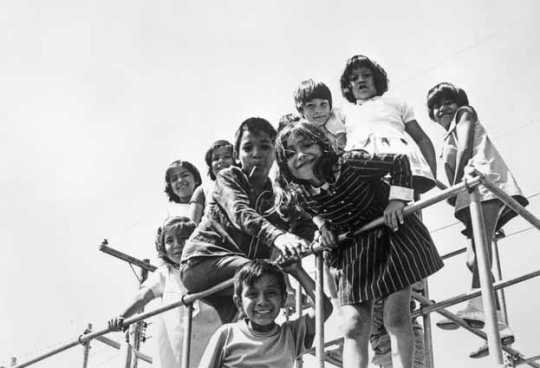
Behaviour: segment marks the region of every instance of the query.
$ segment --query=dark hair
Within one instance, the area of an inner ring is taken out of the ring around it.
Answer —
[[[332,97],[331,92],[327,85],[322,82],[309,79],[301,82],[297,88],[294,94],[294,99],[296,108],[299,113],[303,115],[303,108],[306,103],[312,100],[317,98],[327,100],[329,103],[331,109],[332,107]]]
[[[459,88],[452,84],[447,82],[441,82],[436,85],[429,90],[427,96],[427,103],[428,113],[431,120],[436,121],[433,112],[434,108],[440,105],[441,101],[445,100],[449,100],[454,102],[460,107],[469,105],[469,101],[467,95],[463,89]]]
[[[200,174],[198,170],[194,165],[187,161],[178,160],[171,163],[167,169],[165,175],[165,188],[164,192],[168,195],[169,201],[177,203],[182,203],[181,200],[174,192],[171,185],[170,180],[171,171],[175,169],[183,168],[188,170],[194,176],[195,182],[195,188],[199,186],[202,182]]]
[[[158,229],[157,235],[155,243],[157,253],[159,258],[171,265],[176,266],[176,263],[171,260],[167,255],[165,248],[165,241],[167,234],[173,232],[175,237],[179,240],[186,241],[193,232],[196,227],[196,225],[192,220],[187,217],[174,217],[166,220],[164,224],[160,227]]]
[[[274,276],[278,281],[283,302],[285,301],[287,293],[286,288],[285,274],[281,271],[279,267],[266,260],[260,259],[255,259],[245,264],[235,273],[234,280],[234,294],[238,300],[241,300],[242,293],[244,284],[251,286],[265,275]]]
[[[287,142],[290,136],[299,136],[313,141],[320,146],[323,153],[321,157],[315,165],[314,170],[314,174],[320,179],[328,181],[333,181],[333,171],[332,169],[338,158],[338,155],[331,142],[325,132],[317,127],[302,120],[303,121],[293,122],[283,128],[279,133],[276,139],[276,159],[279,170],[279,176],[289,182],[294,182],[302,184],[307,184],[305,181],[294,178],[289,169],[287,163]]]
[[[258,117],[251,117],[242,122],[238,128],[235,134],[234,145],[234,152],[235,158],[238,158],[238,154],[240,149],[240,145],[244,130],[254,134],[266,133],[274,143],[277,133],[274,127],[266,120],[262,118]]]
[[[278,122],[278,133],[286,126],[290,124],[291,123],[301,120],[301,117],[293,113],[288,113],[281,116]]]
[[[212,167],[212,160],[214,151],[219,148],[226,147],[230,149],[231,155],[233,155],[233,146],[229,141],[225,140],[216,140],[207,151],[205,155],[205,161],[208,167],[208,174],[213,181],[217,178],[213,172]]]
[[[340,78],[340,83],[342,94],[346,100],[352,103],[356,103],[356,99],[350,87],[350,78],[353,71],[361,67],[367,67],[373,72],[374,82],[377,97],[383,95],[388,89],[388,84],[389,82],[386,71],[376,62],[363,55],[356,55],[347,60],[345,68]]]
[[[284,127],[278,134],[276,141],[276,160],[278,167],[278,174],[275,183],[275,202],[271,211],[276,211],[284,217],[287,217],[286,212],[294,207],[299,208],[297,198],[299,190],[298,184],[310,184],[307,181],[295,178],[288,168],[287,145],[288,138],[292,136],[297,136],[312,140],[321,147],[322,154],[314,166],[314,174],[319,178],[327,182],[331,182],[335,181],[333,169],[340,155],[336,151],[325,132],[314,125],[303,121],[293,122]]]

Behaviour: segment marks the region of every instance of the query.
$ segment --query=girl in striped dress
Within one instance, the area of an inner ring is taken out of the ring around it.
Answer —
[[[384,322],[391,340],[394,367],[412,367],[413,339],[409,307],[411,285],[440,269],[443,265],[427,230],[417,216],[403,217],[403,208],[406,202],[413,199],[412,180],[408,159],[403,155],[371,155],[363,151],[347,151],[342,154],[337,154],[325,134],[317,128],[304,122],[297,122],[287,126],[280,132],[276,141],[276,154],[279,171],[278,185],[283,189],[278,201],[280,205],[294,203],[312,215],[320,233],[320,242],[330,250],[327,260],[331,266],[337,268],[338,294],[342,312],[344,337],[343,367],[368,367],[368,347],[372,302],[384,297]],[[384,215],[386,225],[352,237],[342,242],[337,242],[336,234],[354,231],[370,221]]]

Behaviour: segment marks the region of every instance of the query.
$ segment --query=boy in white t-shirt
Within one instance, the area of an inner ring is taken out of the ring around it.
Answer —
[[[203,355],[199,368],[242,368],[249,367],[272,368],[276,367],[285,368],[292,368],[297,357],[311,347],[315,334],[315,319],[312,311],[295,320],[285,322],[279,326],[275,321],[286,300],[286,290],[285,275],[278,267],[267,261],[258,259],[245,264],[235,275],[234,290],[234,301],[242,317],[238,322],[225,324],[214,333]],[[284,271],[297,278],[309,296],[313,298],[314,282],[299,263],[295,262],[283,267]],[[332,309],[329,299],[324,298],[324,319],[328,318]]]

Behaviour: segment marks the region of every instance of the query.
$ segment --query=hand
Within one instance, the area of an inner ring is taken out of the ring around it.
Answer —
[[[403,224],[404,220],[403,213],[403,209],[405,206],[405,202],[398,200],[390,200],[387,206],[384,211],[384,219],[385,223],[388,227],[394,231],[398,231],[399,225]]]
[[[330,249],[332,249],[337,248],[338,244],[337,243],[337,238],[333,231],[330,229],[327,223],[324,223],[320,228],[318,232],[318,238],[316,233],[316,238],[323,248]]]
[[[108,321],[108,328],[112,330],[113,331],[125,331],[128,327],[129,326],[124,326],[124,318],[123,316],[120,316],[113,318]]]
[[[295,257],[300,258],[302,253],[306,251],[309,247],[307,241],[293,234],[289,233],[283,233],[277,237],[274,241],[274,246],[279,250],[285,261],[286,261],[291,257]]]
[[[285,261],[281,256],[278,260],[279,265],[283,272],[293,275],[293,276],[298,273],[299,269],[302,267],[301,263],[301,259],[296,257],[291,257]]]

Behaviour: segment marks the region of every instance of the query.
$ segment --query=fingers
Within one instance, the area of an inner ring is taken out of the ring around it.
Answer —
[[[119,331],[124,329],[124,324],[123,326],[124,318],[122,317],[116,317],[118,318],[114,318],[108,321],[108,328],[115,331]]]

